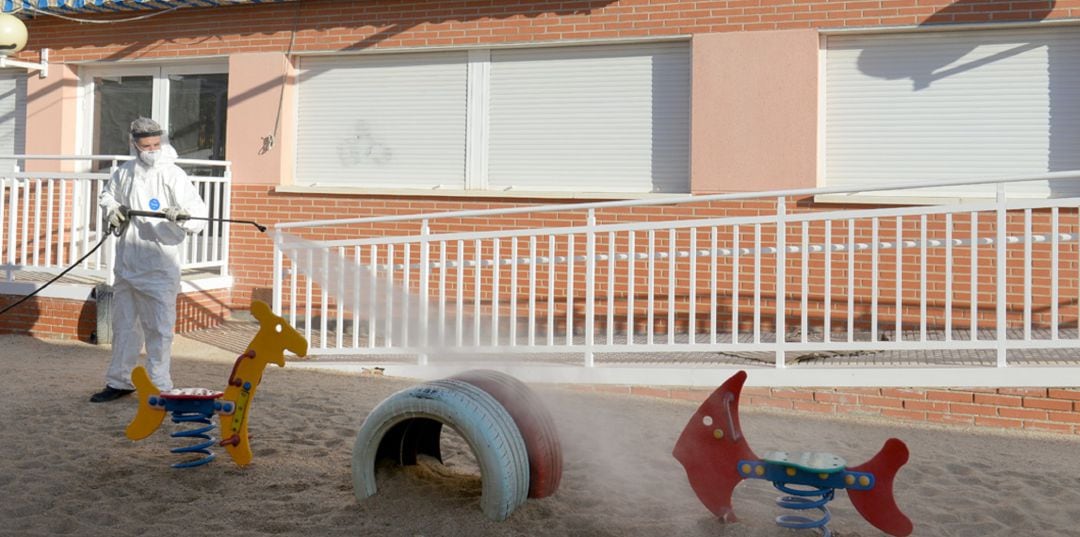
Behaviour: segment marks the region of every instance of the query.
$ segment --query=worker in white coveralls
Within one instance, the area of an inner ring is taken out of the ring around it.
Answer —
[[[206,205],[184,171],[174,164],[178,154],[171,146],[162,143],[163,131],[158,123],[148,118],[139,118],[130,125],[130,144],[137,157],[119,167],[110,177],[99,196],[99,204],[110,227],[120,232],[116,247],[112,307],[112,359],[107,371],[105,389],[91,397],[90,402],[111,401],[134,392],[131,376],[145,341],[148,374],[155,386],[164,391],[173,388],[170,372],[171,348],[176,317],[176,299],[180,285],[180,247],[186,235],[200,232],[205,225],[205,219],[208,213]],[[129,209],[164,213],[166,218],[131,216],[126,213]]]

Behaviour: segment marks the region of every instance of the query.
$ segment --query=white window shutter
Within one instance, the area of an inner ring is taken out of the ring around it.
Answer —
[[[298,114],[296,182],[302,185],[356,186],[370,188],[464,188],[466,109],[466,52],[350,56],[331,58],[302,58],[300,68]]]
[[[488,185],[494,190],[622,192],[689,192],[690,56],[688,42],[491,50]]]
[[[1080,30],[1065,27],[899,33],[895,34],[836,35],[827,37],[825,117],[825,179],[827,186],[853,186],[890,182],[922,182],[940,179],[989,178],[1080,169],[1080,61]],[[1038,182],[1008,187],[1011,194],[1060,196],[1080,193],[1075,187]],[[994,187],[963,187],[934,193],[966,195],[990,195]]]
[[[25,71],[0,71],[0,154],[25,154],[26,121],[27,85]],[[0,162],[6,169],[10,170],[15,161]]]

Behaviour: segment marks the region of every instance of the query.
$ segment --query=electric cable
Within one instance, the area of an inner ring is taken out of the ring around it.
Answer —
[[[289,66],[286,65],[281,78],[280,85],[279,100],[276,113],[274,126],[272,132],[267,137],[263,138],[263,147],[260,151],[260,155],[272,150],[276,143],[282,114],[285,89],[289,72]],[[288,62],[294,47],[300,19],[301,17],[301,2],[297,1],[296,8],[289,43],[285,52],[285,61]]]
[[[13,11],[16,13],[24,9],[38,14],[50,16],[69,21],[87,24],[102,24],[121,23],[142,20],[174,11],[182,6],[176,6],[151,13],[123,19],[86,19],[64,15],[37,8],[29,4],[23,4],[20,9]]]

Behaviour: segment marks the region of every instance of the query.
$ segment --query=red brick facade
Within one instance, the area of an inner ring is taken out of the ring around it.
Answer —
[[[42,338],[75,339],[85,342],[94,342],[93,335],[97,328],[97,303],[91,300],[87,301],[33,297],[7,313],[0,320],[0,333],[24,334]],[[177,316],[176,331],[180,333],[216,326],[227,318],[230,310],[227,306],[230,294],[228,288],[205,292],[184,293],[177,297]],[[20,299],[20,296],[0,295],[0,309]]]
[[[1080,17],[1080,0],[1037,2],[967,0],[926,2],[913,0],[794,2],[790,1],[742,0],[704,2],[649,0],[599,0],[515,3],[415,1],[401,2],[305,0],[300,2],[203,9],[183,9],[160,17],[111,25],[83,25],[45,16],[30,21],[29,51],[49,47],[52,62],[179,58],[259,52],[293,52],[342,51],[373,48],[411,48],[561,41],[599,40],[784,29],[1030,21]],[[233,216],[267,223],[510,206],[528,202],[414,196],[398,197],[278,194],[269,186],[236,184],[233,193]],[[245,310],[252,296],[269,299],[271,253],[269,239],[244,226],[233,227],[231,265],[237,283],[228,306]],[[696,210],[679,208],[642,208],[624,215],[625,221]],[[716,206],[703,210],[714,216],[731,216],[755,211],[757,207]],[[578,216],[549,215],[528,224],[547,225],[581,221]],[[461,222],[453,231],[478,230],[488,222]],[[372,233],[402,231],[398,228],[371,229]],[[558,200],[544,199],[530,203],[546,203]],[[1044,286],[1045,274],[1036,285]],[[919,313],[905,312],[906,319]],[[270,178],[273,185],[282,178]]]
[[[4,314],[0,328],[0,333],[26,334],[37,337],[71,339],[89,342],[97,324],[97,310],[95,302],[87,301],[33,297]],[[23,297],[7,295],[0,295],[0,308],[8,306]]]
[[[288,3],[221,8],[187,8],[145,20],[109,25],[79,24],[45,16],[30,21],[29,51],[50,48],[50,63],[160,59],[164,60],[257,52],[302,53],[362,50],[625,39],[768,30],[1033,21],[1080,18],[1080,0],[1036,1],[934,0],[824,1],[812,2],[755,0],[705,1],[628,0],[584,0],[572,2],[410,1],[405,2],[304,0]],[[799,390],[747,388],[747,403],[824,413],[868,413],[892,418],[1080,433],[1080,392],[1073,390],[959,390],[953,391],[874,389]],[[273,191],[284,178],[268,177],[260,184],[234,184],[232,196],[233,217],[269,224],[307,220],[419,213],[551,203],[559,200],[511,200],[408,196],[286,194]],[[232,290],[184,297],[179,301],[179,332],[213,324],[232,309],[247,309],[251,299],[271,300],[272,239],[243,225],[232,227],[230,269],[237,283]],[[10,330],[46,336],[88,338],[93,326],[93,305],[42,298],[14,317],[20,323]],[[671,208],[644,208],[600,214],[604,222],[768,214],[775,210],[771,202],[747,202]],[[580,214],[555,214],[501,221],[459,220],[432,232],[575,225],[583,223]],[[1079,261],[1074,243],[1062,248],[1060,321],[1076,323]],[[320,231],[305,237],[327,239],[417,232],[414,224]],[[1037,324],[1047,325],[1049,275],[1040,267],[1032,279]],[[932,323],[942,320],[941,257],[930,260],[930,296],[937,309],[928,313]],[[602,389],[701,400],[708,392],[634,387]],[[904,282],[905,297],[917,301],[917,253],[902,261],[912,279]],[[992,277],[980,278],[983,315],[991,315],[996,285]],[[964,318],[971,291],[958,282],[954,305],[956,318]],[[1076,213],[1063,214],[1063,233],[1080,231]],[[858,287],[869,288],[869,266],[856,266]],[[958,250],[956,277],[962,282],[969,260]],[[833,258],[837,281],[846,280],[844,256]],[[688,301],[687,273],[680,273],[678,295]],[[922,314],[917,309],[902,312],[906,324],[917,323]],[[821,296],[824,283],[819,277],[809,282],[811,295]],[[821,302],[810,302],[810,313],[820,319],[824,315]],[[787,283],[789,301],[802,283],[797,277]],[[802,199],[799,210],[829,209]],[[1036,213],[1036,228],[1045,231],[1047,219],[1042,212]],[[1024,286],[1010,287],[1010,300],[1015,302]],[[880,262],[891,269],[896,259],[885,253]],[[698,314],[706,314],[707,303],[698,295]],[[1043,260],[1050,254],[1041,245],[1034,255]],[[886,270],[880,287],[892,290]],[[797,302],[789,302],[789,316],[798,314]],[[1010,277],[1023,278],[1023,272],[1010,266]],[[885,306],[894,301],[887,293],[880,298]],[[824,267],[814,258],[811,273]],[[891,321],[887,305],[881,322]],[[882,233],[894,233],[888,222]],[[992,276],[991,264],[981,273]],[[792,226],[788,238],[799,236]],[[69,314],[79,308],[77,319]]]
[[[947,389],[863,388],[784,388],[744,387],[740,404],[744,405],[825,415],[844,415],[877,417],[895,420],[1006,429],[1023,429],[1073,435],[1080,434],[1080,389],[1038,388],[969,388]],[[640,386],[572,386],[577,390],[636,395],[702,402],[712,390]]]

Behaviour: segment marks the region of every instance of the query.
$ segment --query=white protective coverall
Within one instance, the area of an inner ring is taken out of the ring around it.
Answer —
[[[112,310],[112,359],[106,375],[106,384],[117,389],[132,389],[131,376],[145,339],[148,373],[155,386],[163,391],[173,388],[170,372],[171,348],[176,317],[176,299],[180,285],[180,245],[187,234],[197,233],[205,227],[205,220],[183,220],[174,223],[166,219],[134,216],[116,244]],[[117,169],[106,183],[99,197],[99,204],[106,215],[122,205],[134,210],[161,212],[170,207],[180,208],[193,217],[207,218],[208,212],[206,205],[184,171],[174,164],[178,154],[171,146],[162,145],[161,156],[153,167],[148,167],[138,158],[128,161]]]

